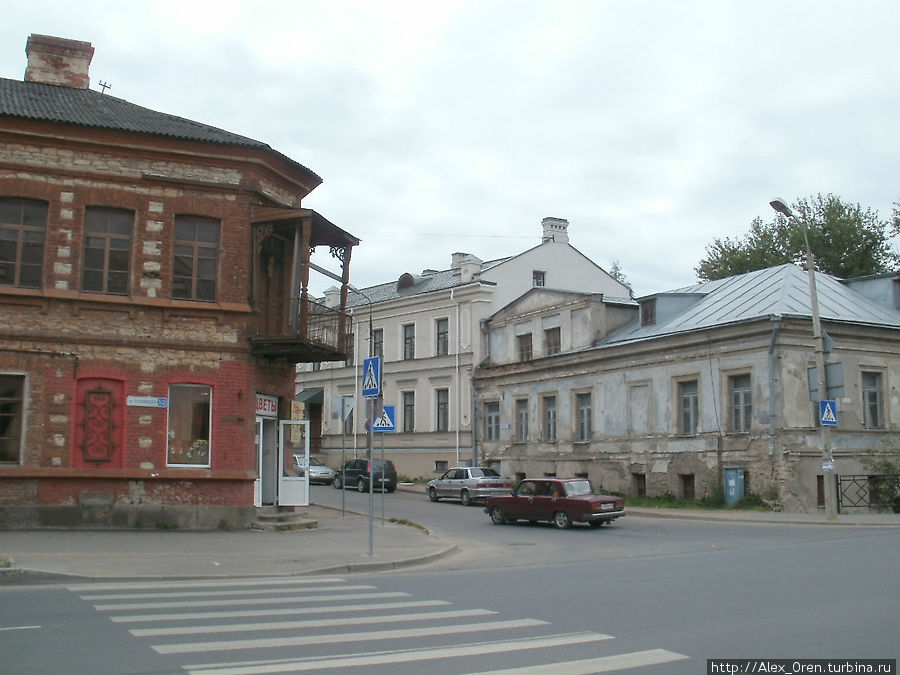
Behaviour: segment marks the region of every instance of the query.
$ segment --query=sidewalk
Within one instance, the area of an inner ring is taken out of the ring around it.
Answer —
[[[296,511],[317,522],[317,527],[283,532],[252,530],[227,531],[103,530],[54,530],[0,531],[0,561],[9,560],[12,567],[0,568],[0,584],[127,579],[170,579],[213,576],[238,577],[294,575],[334,572],[376,571],[423,563],[452,553],[456,546],[417,527],[381,521],[376,515],[372,529],[372,556],[370,556],[368,516],[347,511],[343,518],[340,510],[312,505]]]
[[[331,572],[376,571],[424,563],[455,552],[456,545],[413,526],[381,521],[376,515],[372,530],[372,557],[369,553],[369,517],[348,511],[345,516],[331,507],[313,505],[297,511],[317,522],[317,528],[280,532],[250,530],[205,532],[146,530],[56,530],[0,531],[0,560],[11,560],[10,568],[0,568],[0,584],[123,579],[170,579],[213,576],[236,577],[294,575]],[[626,507],[627,518],[653,517],[733,522],[815,526],[900,527],[900,514],[840,514],[835,521],[828,521],[822,513],[780,513],[753,511]]]

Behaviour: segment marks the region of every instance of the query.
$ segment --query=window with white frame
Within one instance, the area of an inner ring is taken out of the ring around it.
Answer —
[[[699,407],[698,404],[698,382],[695,380],[678,382],[678,405],[679,433],[682,435],[696,435],[698,428]]]
[[[884,425],[882,383],[882,375],[880,372],[864,371],[862,373],[863,420],[865,429],[881,429]]]
[[[436,390],[436,431],[449,431],[449,389],[442,388]]]
[[[533,275],[532,282],[534,287],[544,287],[546,284],[546,271],[534,270],[532,274]]]
[[[402,326],[403,344],[403,360],[410,360],[415,359],[415,324],[406,324]]]
[[[447,355],[449,352],[449,319],[445,318],[440,318],[435,320],[435,355]]]
[[[555,442],[557,439],[557,408],[555,395],[548,395],[542,397],[543,440],[547,442]]]
[[[372,350],[373,348],[372,356],[383,358],[383,329],[372,329]]]
[[[411,433],[415,431],[415,393],[411,391],[402,393],[403,421],[403,431],[407,433]]]
[[[168,446],[167,451],[167,464],[186,466],[210,466],[211,423],[212,419],[212,386],[198,384],[174,384],[169,386],[169,399],[167,429]]]
[[[485,428],[485,441],[499,441],[500,419],[500,405],[498,401],[493,401],[485,403],[485,418],[484,422]]]
[[[731,397],[731,428],[733,432],[749,432],[752,418],[752,403],[751,378],[749,374],[742,374],[729,377],[729,385]]]
[[[528,440],[528,399],[517,399],[515,402],[516,428],[516,434],[515,438],[516,442],[523,443]]]
[[[577,440],[581,442],[586,442],[592,440],[592,398],[590,393],[580,393],[576,395],[576,400]]]

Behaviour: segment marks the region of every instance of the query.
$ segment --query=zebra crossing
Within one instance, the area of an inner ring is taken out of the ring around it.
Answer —
[[[448,600],[416,598],[404,591],[388,591],[335,576],[96,583],[70,585],[66,587],[137,639],[146,641],[159,658],[176,658],[179,669],[192,675],[246,675],[351,669],[368,672],[417,673],[426,667],[434,673],[478,673],[482,675],[509,673],[547,673],[570,675],[618,671],[660,665],[689,658],[662,648],[616,654],[605,645],[614,644],[612,635],[592,631],[557,633],[549,621],[519,616],[508,618],[489,608],[458,607]],[[563,661],[558,656],[562,649],[566,655]]]

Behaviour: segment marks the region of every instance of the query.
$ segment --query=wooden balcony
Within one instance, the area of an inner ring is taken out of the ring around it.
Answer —
[[[351,251],[360,241],[312,210],[258,206],[254,208],[251,219],[254,231],[253,292],[254,325],[250,337],[251,352],[260,357],[297,363],[345,360],[352,346],[348,336],[351,325],[346,309]],[[339,307],[327,307],[312,298],[309,291],[310,272],[326,276],[340,287]],[[311,260],[318,250],[333,265],[339,266],[339,272],[333,272]]]
[[[257,302],[255,309],[256,334],[250,338],[251,351],[254,355],[297,363],[306,362],[340,361],[346,359],[352,347],[350,332],[352,324],[347,313],[298,296],[280,301]]]

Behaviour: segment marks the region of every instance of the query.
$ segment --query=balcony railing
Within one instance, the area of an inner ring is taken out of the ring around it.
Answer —
[[[309,299],[296,296],[288,299],[260,301],[255,302],[255,333],[250,339],[252,351],[261,356],[304,362],[339,361],[347,358],[350,342],[348,337],[351,325],[347,314]]]

